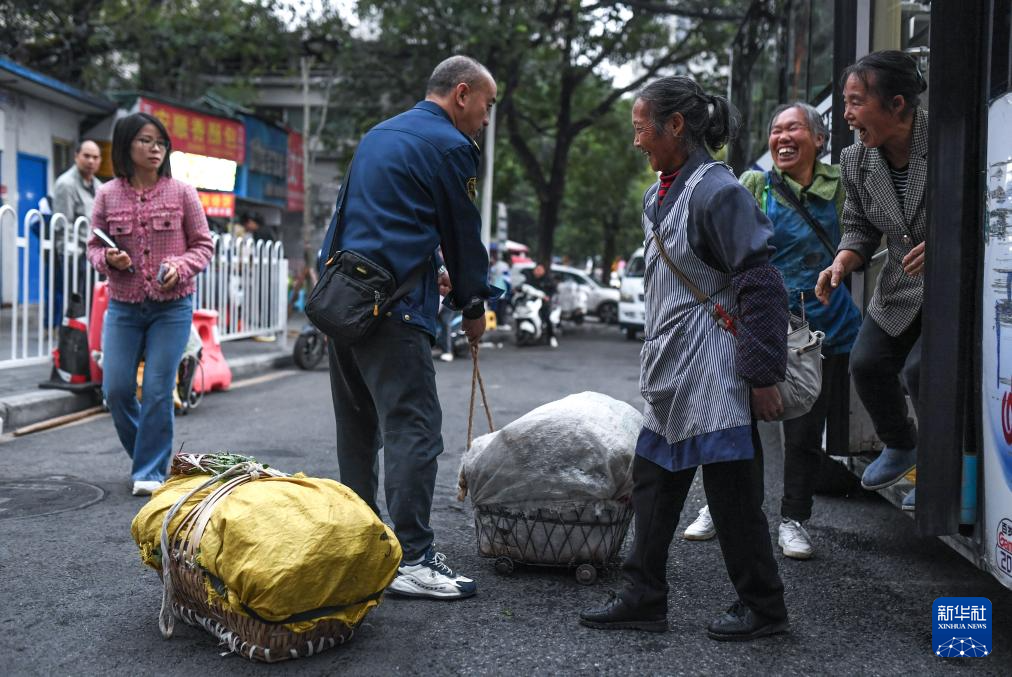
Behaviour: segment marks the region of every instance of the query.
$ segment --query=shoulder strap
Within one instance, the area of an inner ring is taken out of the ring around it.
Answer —
[[[658,253],[679,280],[685,285],[700,304],[705,306],[712,302],[712,298],[706,294],[684,273],[675,265],[668,255],[657,233],[653,231],[653,239],[658,249]],[[719,326],[733,334],[736,334],[735,320],[725,310],[720,304],[714,302],[712,314]]]
[[[317,263],[318,273],[322,273],[326,261],[330,260],[335,253],[339,240],[339,231],[342,224],[348,186],[351,174],[353,158],[346,170],[336,202],[335,211],[321,247],[321,255]]]
[[[813,230],[829,253],[831,257],[835,257],[836,251],[829,236],[825,230],[811,214],[804,205],[785,183],[782,177],[774,170],[769,170],[770,180],[773,187],[804,219]]]

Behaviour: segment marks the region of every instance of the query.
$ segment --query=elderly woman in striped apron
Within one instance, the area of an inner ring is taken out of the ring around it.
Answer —
[[[636,523],[634,548],[622,567],[626,586],[607,606],[581,613],[581,624],[602,629],[625,628],[659,632],[667,630],[667,553],[697,466],[703,466],[703,483],[727,570],[738,597],[728,610],[708,625],[709,637],[719,640],[748,640],[789,630],[781,582],[772,550],[767,520],[762,510],[763,492],[762,454],[755,421],[776,419],[783,411],[776,383],[784,378],[786,359],[787,298],[781,274],[770,264],[772,225],[726,165],[712,160],[707,150],[725,146],[736,122],[725,98],[706,94],[692,79],[678,76],[658,79],[639,92],[633,108],[634,145],[646,154],[661,178],[644,195],[646,339],[641,354],[641,391],[646,401],[644,424],[635,452],[633,499]]]

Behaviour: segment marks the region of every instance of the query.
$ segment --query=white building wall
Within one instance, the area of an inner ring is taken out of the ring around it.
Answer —
[[[7,90],[0,90],[0,105],[3,142],[0,180],[6,188],[4,202],[18,211],[17,155],[23,153],[45,158],[47,162],[47,191],[51,191],[55,179],[52,154],[53,138],[76,142],[81,115],[50,103]],[[0,263],[0,273],[3,277],[3,303],[12,303],[16,282],[17,267],[14,248],[4,246]]]

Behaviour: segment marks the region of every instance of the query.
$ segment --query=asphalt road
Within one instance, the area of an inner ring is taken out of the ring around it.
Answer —
[[[0,478],[30,481],[69,476],[102,487],[105,497],[86,508],[45,516],[0,520],[0,672],[10,675],[120,674],[125,675],[275,674],[728,674],[1006,674],[1012,651],[1012,594],[935,539],[915,537],[911,520],[876,495],[818,499],[809,527],[818,555],[807,563],[784,559],[777,550],[793,627],[791,635],[743,644],[716,643],[706,638],[704,625],[734,600],[716,542],[692,543],[675,539],[669,564],[671,631],[665,635],[593,631],[576,624],[577,611],[603,600],[618,578],[611,571],[592,587],[579,586],[569,572],[523,568],[508,579],[495,574],[491,562],[477,557],[470,505],[455,500],[457,468],[465,440],[471,362],[436,363],[443,407],[446,450],[440,467],[432,520],[440,548],[453,566],[477,579],[480,595],[468,600],[444,603],[387,599],[369,617],[350,644],[308,659],[264,667],[234,656],[221,657],[215,641],[202,631],[178,624],[175,638],[163,641],[156,626],[161,590],[157,574],[141,565],[128,525],[144,500],[129,496],[129,461],[117,444],[109,416],[0,443]],[[194,413],[177,421],[176,443],[191,451],[226,449],[250,454],[285,471],[338,477],[326,370],[275,372],[226,394],[210,395]],[[625,341],[615,329],[588,325],[565,335],[560,349],[503,347],[483,350],[481,360],[495,421],[501,425],[543,403],[583,390],[598,391],[640,406],[637,383],[638,343]],[[992,601],[995,619],[993,654],[986,659],[937,659],[931,653],[931,602],[939,596],[984,596]],[[770,452],[767,456],[767,506],[773,538],[782,482],[780,457]],[[698,477],[683,514],[682,529],[704,502]]]

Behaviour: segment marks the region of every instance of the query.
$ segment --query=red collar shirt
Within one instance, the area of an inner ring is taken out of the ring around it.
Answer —
[[[116,270],[106,263],[104,245],[94,234],[88,241],[88,258],[95,269],[108,277],[111,297],[120,302],[138,303],[148,300],[171,301],[193,293],[196,286],[196,277],[208,264],[213,252],[213,245],[204,212],[195,188],[178,180],[162,177],[154,186],[141,190],[134,189],[126,179],[118,178],[102,186],[95,197],[91,226],[100,228],[115,240],[119,248],[130,255],[134,272]],[[164,262],[176,268],[179,278],[177,284],[166,292],[161,291],[157,278],[159,267]]]

